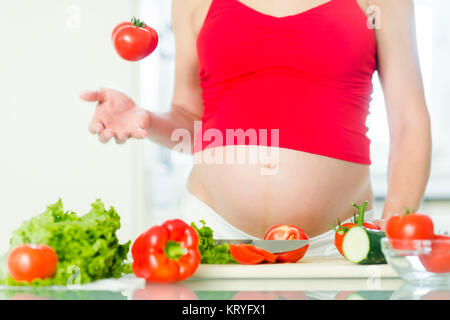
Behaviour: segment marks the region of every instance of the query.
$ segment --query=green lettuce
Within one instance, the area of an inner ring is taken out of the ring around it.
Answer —
[[[131,266],[126,261],[131,241],[120,245],[115,232],[120,228],[120,217],[114,208],[106,209],[100,199],[96,200],[92,205],[92,209],[86,214],[80,217],[74,212],[64,211],[61,198],[55,203],[48,206],[46,211],[39,215],[32,218],[28,221],[23,222],[20,228],[13,232],[10,242],[11,248],[24,244],[44,244],[53,248],[58,256],[58,266],[54,278],[37,279],[30,283],[15,282],[8,274],[2,281],[9,285],[29,285],[36,286],[80,284],[106,278],[118,278],[127,273],[131,273]]]
[[[235,259],[231,255],[229,251],[229,245],[225,244],[216,245],[213,236],[214,231],[206,225],[204,220],[199,220],[203,225],[200,229],[193,221],[190,225],[194,228],[198,235],[199,241],[199,246],[198,246],[201,256],[201,263],[208,264],[220,264],[237,263]]]

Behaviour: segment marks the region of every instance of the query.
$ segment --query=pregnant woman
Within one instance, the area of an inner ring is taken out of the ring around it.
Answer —
[[[372,92],[372,75],[378,70],[385,97],[389,126],[390,146],[388,192],[381,218],[385,219],[407,207],[416,210],[420,205],[429,176],[431,152],[430,122],[424,95],[416,45],[413,0],[173,0],[173,26],[176,42],[176,63],[175,86],[171,111],[163,114],[157,114],[137,107],[133,101],[122,93],[107,89],[81,94],[82,99],[98,103],[89,129],[104,143],[113,138],[120,144],[131,138],[147,138],[168,148],[179,147],[180,140],[174,132],[186,132],[183,143],[190,146],[195,160],[187,185],[188,195],[183,203],[184,219],[195,221],[204,219],[221,238],[263,237],[269,228],[278,224],[296,225],[302,228],[312,240],[309,253],[329,254],[334,234],[326,227],[339,219],[343,221],[353,216],[352,202],[360,204],[367,199],[372,209],[373,199],[369,172],[370,168],[369,141],[365,124]],[[245,155],[245,161],[230,161],[230,155]],[[270,155],[254,161],[248,161],[255,154]],[[367,210],[367,218],[373,219],[373,210]]]

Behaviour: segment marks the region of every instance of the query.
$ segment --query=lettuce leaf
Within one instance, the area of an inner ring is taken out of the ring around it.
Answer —
[[[120,217],[112,206],[108,211],[100,199],[91,204],[92,208],[87,214],[80,217],[74,212],[64,211],[61,198],[56,203],[49,205],[45,212],[24,222],[20,228],[13,232],[10,242],[11,248],[24,244],[47,244],[56,251],[59,260],[56,274],[53,278],[37,279],[30,283],[22,283],[14,281],[9,275],[3,280],[9,285],[28,285],[37,286],[79,284],[85,283],[105,278],[117,278],[132,271],[130,265],[126,261],[131,241],[120,245],[115,232],[120,228]]]
[[[204,225],[200,228],[192,221],[191,225],[197,233],[199,238],[199,246],[198,246],[201,256],[201,263],[210,264],[218,264],[237,263],[235,259],[231,255],[229,251],[229,246],[226,244],[216,245],[214,241],[213,236],[214,231],[209,227],[207,227],[204,219],[199,221]]]

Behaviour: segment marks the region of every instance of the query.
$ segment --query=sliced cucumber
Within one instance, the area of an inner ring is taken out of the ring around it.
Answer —
[[[385,233],[381,231],[368,230],[360,226],[355,226],[348,231],[344,237],[342,247],[343,252],[346,259],[353,263],[360,264],[385,264],[386,261],[381,249],[381,239],[385,237]]]

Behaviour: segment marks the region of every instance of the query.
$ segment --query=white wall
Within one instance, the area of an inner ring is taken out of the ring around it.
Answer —
[[[138,1],[114,0],[1,0],[0,5],[0,209],[0,254],[6,250],[11,232],[24,220],[43,211],[46,205],[62,198],[66,207],[79,213],[88,212],[90,203],[100,196],[107,206],[114,205],[122,218],[122,226],[119,236],[122,242],[134,238],[138,232],[145,229],[142,193],[142,169],[140,149],[142,143],[135,142],[120,146],[113,144],[103,145],[86,130],[95,106],[79,101],[78,94],[84,89],[100,86],[115,87],[135,98],[139,98],[139,64],[123,61],[117,56],[110,42],[110,33],[116,24],[138,14]]]

